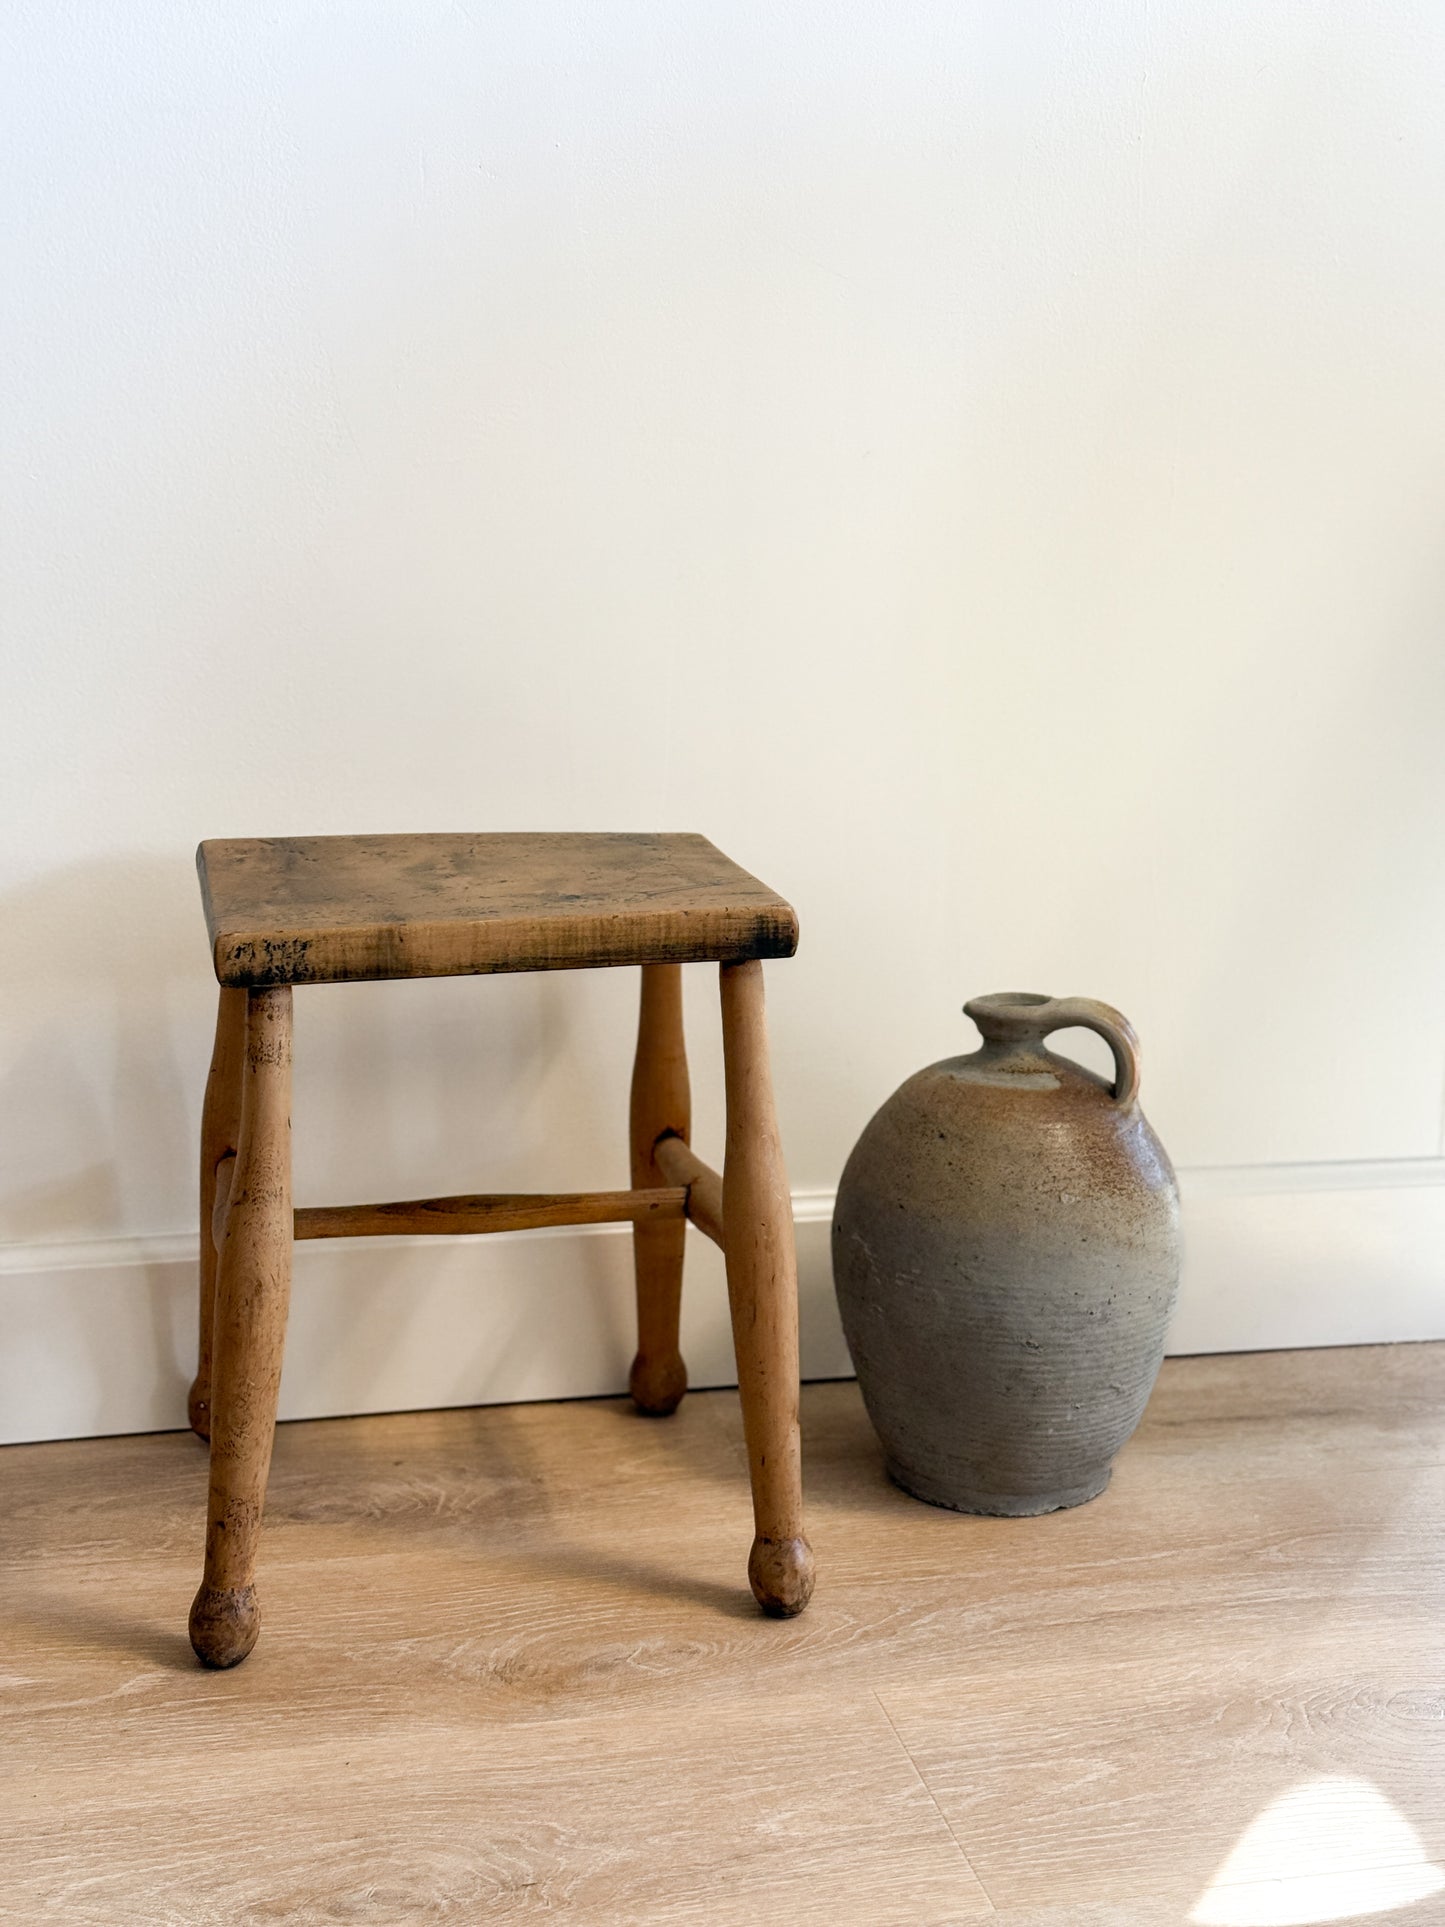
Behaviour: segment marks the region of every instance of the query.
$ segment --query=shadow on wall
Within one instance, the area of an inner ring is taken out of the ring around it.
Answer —
[[[216,997],[193,870],[178,857],[116,858],[58,870],[0,899],[0,981],[5,991],[0,1109],[7,1139],[0,1178],[0,1245],[151,1235],[193,1228],[196,1138]],[[298,1002],[296,1195],[315,1202],[476,1189],[547,1188],[626,1182],[626,1110],[636,974],[617,972],[625,982],[581,988],[575,974],[348,986]]]
[[[194,1189],[193,1127],[199,1093],[190,1093],[190,1039],[210,1002],[204,944],[188,865],[170,858],[112,857],[56,869],[0,899],[0,983],[5,991],[0,1109],[6,1139],[0,1165],[0,1236],[10,1348],[22,1379],[7,1388],[7,1409],[25,1437],[24,1406],[60,1398],[88,1430],[122,1429],[138,1386],[152,1386],[158,1406],[185,1408],[179,1335],[193,1345],[194,1265],[160,1252],[144,1261],[145,1290],[136,1291],[136,1251],[122,1254],[105,1241],[143,1235],[176,1220],[171,1199]],[[84,1281],[85,1315],[58,1328],[50,1304],[57,1266],[78,1264]]]
[[[181,852],[170,858],[118,857],[58,869],[0,900],[0,983],[4,983],[0,1245],[9,1358],[1,1374],[6,1438],[68,1436],[182,1422],[194,1357],[196,1144],[216,995],[192,866]],[[351,986],[300,1000],[296,1102],[297,1197],[318,1202],[487,1188],[561,1188],[626,1181],[626,1060],[630,1058],[636,973],[623,970],[585,993],[575,974]],[[416,1253],[370,1246],[363,1277],[382,1311],[367,1319],[366,1292],[321,1286],[324,1264],[305,1282],[292,1347],[297,1385],[347,1410],[414,1402],[404,1361],[422,1355],[447,1358],[459,1401],[488,1396],[501,1357],[546,1341],[535,1320],[492,1292],[449,1343],[415,1292]],[[427,1277],[480,1276],[475,1257],[428,1255]],[[604,1257],[587,1246],[588,1271]],[[526,1328],[509,1338],[508,1315]]]
[[[0,899],[0,981],[5,991],[5,1071],[0,1080],[0,1107],[7,1138],[0,1188],[0,1241],[29,1243],[136,1234],[176,1220],[163,1208],[153,1174],[179,1168],[192,1182],[191,1119],[199,1096],[189,1097],[189,1039],[211,1000],[193,877],[172,858],[111,858],[58,869]]]

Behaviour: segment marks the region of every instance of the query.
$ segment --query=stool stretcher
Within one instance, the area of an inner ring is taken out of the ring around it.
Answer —
[[[677,1136],[666,1136],[654,1147],[654,1160],[659,1170],[674,1183],[685,1187],[686,1215],[693,1224],[720,1247],[725,1248],[721,1176],[693,1153],[689,1145]]]
[[[477,1194],[383,1203],[297,1208],[294,1213],[295,1240],[415,1233],[454,1235],[525,1230],[550,1226],[624,1222],[634,1223],[685,1216],[687,1189],[675,1185],[667,1188],[555,1194]]]

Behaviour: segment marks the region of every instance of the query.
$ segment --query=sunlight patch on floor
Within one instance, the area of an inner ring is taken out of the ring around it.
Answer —
[[[1386,1796],[1367,1780],[1343,1776],[1324,1776],[1307,1781],[1274,1801],[1249,1825],[1189,1917],[1196,1927],[1314,1927],[1409,1906],[1445,1889],[1445,1872],[1428,1858],[1417,1832]]]

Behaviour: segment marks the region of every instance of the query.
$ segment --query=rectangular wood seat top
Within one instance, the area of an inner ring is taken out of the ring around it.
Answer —
[[[790,905],[696,834],[487,833],[341,836],[210,840],[199,845],[197,861],[217,980],[226,987],[248,987],[709,960],[724,962],[792,955],[797,943],[797,920]]]

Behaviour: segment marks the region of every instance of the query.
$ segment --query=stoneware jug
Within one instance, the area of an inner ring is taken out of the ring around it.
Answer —
[[[1171,1164],[1138,1105],[1138,1039],[1121,1013],[1095,1000],[1003,992],[964,1005],[984,1039],[980,1050],[924,1068],[900,1087],[867,1125],[844,1170],[832,1226],[835,1280],[843,1324],[869,1414],[896,1482],[930,1503],[974,1513],[1025,1516],[1081,1504],[1105,1488],[1115,1456],[1139,1422],[1160,1365],[1178,1278],[1178,1200]],[[1110,1044],[1116,1069],[1113,1085],[1044,1046],[1049,1033],[1076,1025],[1095,1030]]]

